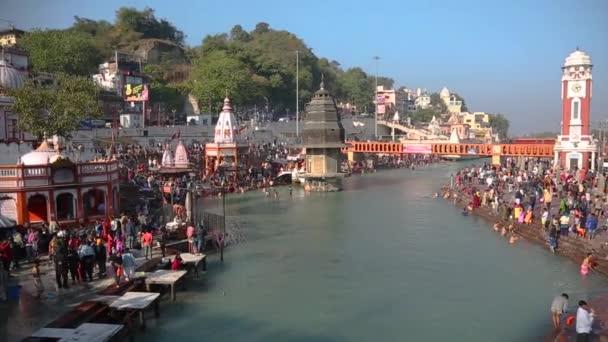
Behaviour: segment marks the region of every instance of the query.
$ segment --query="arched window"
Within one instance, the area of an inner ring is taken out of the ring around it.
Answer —
[[[580,120],[580,109],[581,102],[580,104],[580,99],[576,98],[572,100],[571,117],[572,120]]]

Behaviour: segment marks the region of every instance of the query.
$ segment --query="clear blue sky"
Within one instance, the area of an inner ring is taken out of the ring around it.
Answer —
[[[337,60],[345,67],[360,66],[373,74],[375,67],[371,56],[380,55],[379,73],[395,78],[397,84],[437,91],[446,86],[466,98],[470,110],[504,113],[512,122],[511,134],[545,130],[558,130],[561,113],[560,90],[560,68],[565,57],[578,46],[591,55],[595,66],[592,108],[592,122],[608,119],[608,0],[453,0],[414,1],[404,0],[369,1],[353,0],[230,0],[214,1],[210,0],[186,1],[174,0],[124,1],[62,0],[48,1],[26,0],[0,0],[0,18],[13,21],[18,28],[29,29],[35,27],[65,28],[71,24],[75,15],[96,19],[112,20],[116,9],[121,6],[153,7],[158,17],[163,17],[176,24],[187,36],[188,45],[198,45],[206,34],[226,32],[235,24],[240,24],[249,31],[260,21],[268,22],[272,28],[289,30],[302,38],[317,55]]]

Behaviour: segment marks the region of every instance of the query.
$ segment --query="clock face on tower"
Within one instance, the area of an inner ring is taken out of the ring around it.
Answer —
[[[573,92],[577,93],[581,91],[582,87],[579,83],[576,83],[572,85],[571,88]]]

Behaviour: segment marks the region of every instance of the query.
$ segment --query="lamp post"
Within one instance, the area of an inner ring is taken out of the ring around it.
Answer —
[[[226,226],[226,202],[225,198],[226,194],[225,189],[225,174],[221,182],[222,204],[222,209],[223,215],[221,236],[220,243],[220,261],[223,262],[224,260],[224,245]]]
[[[175,126],[176,120],[176,109],[172,109],[173,117],[173,126]]]
[[[376,141],[378,138],[378,106],[377,99],[378,79],[378,60],[381,58],[378,56],[374,56],[373,58],[375,61],[375,84],[374,93],[375,113],[375,135]]]
[[[147,108],[147,117],[149,121],[149,125],[150,123],[151,119],[151,115],[152,109],[151,108]],[[145,120],[147,118],[144,118],[144,122]]]
[[[299,52],[300,51],[296,50],[296,100],[296,137],[299,137]]]

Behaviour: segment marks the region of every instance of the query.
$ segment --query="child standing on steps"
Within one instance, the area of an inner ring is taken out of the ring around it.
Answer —
[[[40,263],[39,259],[35,259],[34,261],[34,265],[32,269],[32,274],[34,282],[34,286],[36,291],[36,295],[35,297],[36,299],[40,299],[44,291],[44,288],[41,277],[42,274],[40,270]]]

